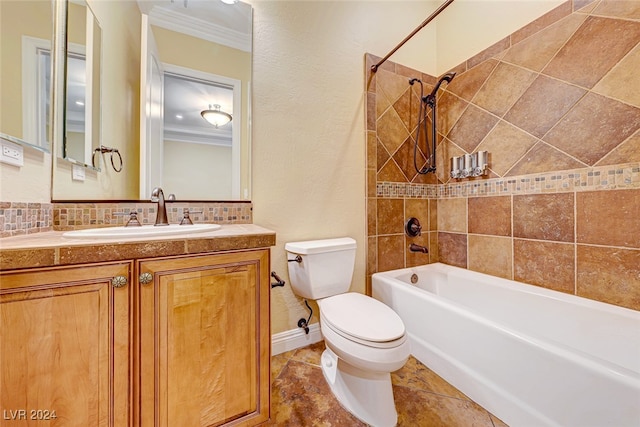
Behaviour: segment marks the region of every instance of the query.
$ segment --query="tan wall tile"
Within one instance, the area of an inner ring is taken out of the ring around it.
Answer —
[[[433,199],[429,201],[429,230],[432,231],[437,231],[438,229],[438,219],[437,200]]]
[[[635,133],[640,127],[640,109],[607,97],[593,93],[589,93],[543,137],[544,141],[576,158],[587,165],[592,166],[614,149],[622,142]]]
[[[451,131],[447,134],[447,138],[463,149],[468,153],[475,151],[475,149],[496,124],[499,119],[495,116],[471,104],[463,114]]]
[[[501,62],[496,68],[493,73],[487,80],[484,86],[479,90],[474,99],[474,103],[496,115],[502,117],[514,103],[524,92],[535,78],[536,74],[526,69]]]
[[[532,70],[539,71],[548,63],[567,40],[586,19],[586,15],[576,14],[572,14],[528,38],[519,42],[514,40],[516,44],[506,54],[503,59],[508,62],[526,67]]]
[[[528,24],[519,30],[512,34],[512,43],[516,43],[532,35],[549,26],[572,12],[571,7],[571,2],[567,1],[562,4],[543,16]]]
[[[503,176],[535,145],[538,140],[531,135],[501,119],[479,146],[478,151],[483,150],[489,152],[489,168],[499,176]]]
[[[636,78],[638,68],[640,70],[640,45],[638,45],[603,78],[593,89],[597,93],[614,98],[635,106],[640,106],[640,85],[630,85],[626,83],[632,81]],[[639,5],[640,2],[634,2]]]
[[[439,262],[438,238],[438,232],[430,232],[429,235],[429,243],[430,241],[429,248],[430,248],[429,255],[429,262],[432,263]]]
[[[380,272],[403,268],[404,268],[404,235],[394,235],[392,236],[379,236],[377,243],[377,258],[378,260],[377,271]]]
[[[573,244],[514,239],[514,280],[572,294],[575,294],[575,245]]]
[[[467,235],[465,234],[438,232],[438,258],[440,262],[447,264],[464,268],[467,268]]]
[[[468,236],[468,269],[508,279],[513,279],[512,264],[512,239],[507,237],[485,236],[470,234]]]
[[[375,170],[368,169],[367,172],[367,197],[375,197],[376,195],[376,177],[377,175]]]
[[[430,232],[425,232],[419,236],[413,237],[409,237],[405,235],[405,248],[406,252],[405,259],[405,266],[409,267],[427,264],[430,262],[430,254],[428,253],[415,252],[411,252],[408,248],[412,243],[428,248],[426,249],[430,252]]]
[[[408,218],[414,217],[418,219],[424,233],[428,232],[429,228],[429,221],[430,217],[429,206],[429,199],[405,199],[405,223]]]
[[[377,199],[373,198],[367,198],[367,235],[372,236],[377,234]]]
[[[367,275],[370,275],[376,272],[377,262],[377,237],[373,236],[374,237],[368,237],[367,242],[368,240],[367,253]]]
[[[514,237],[544,240],[574,242],[574,196],[570,193],[559,193],[557,194],[523,195],[516,195],[513,199],[513,233]]]
[[[511,236],[511,220],[512,216],[511,207],[511,196],[497,196],[495,197],[477,197],[468,199],[468,221],[469,233],[503,236]]]
[[[574,34],[555,57],[544,69],[543,73],[590,89],[618,62],[637,44],[640,37],[640,23],[618,19],[607,19],[599,17],[590,16],[585,22]],[[594,58],[599,58],[595,62]]]
[[[577,246],[577,295],[637,310],[640,310],[640,250],[636,250],[582,245]]]
[[[625,190],[582,192],[576,193],[577,231],[577,242],[613,246],[621,246],[633,248],[640,248],[640,189]]]
[[[404,233],[404,203],[402,199],[377,199],[377,234],[380,235],[400,233]]]
[[[378,166],[376,164],[377,150],[377,139],[376,132],[371,131],[367,131],[367,169],[374,169]]]
[[[440,199],[437,201],[438,231],[451,232],[459,232],[463,233],[467,232],[467,198],[452,198],[450,199]]]

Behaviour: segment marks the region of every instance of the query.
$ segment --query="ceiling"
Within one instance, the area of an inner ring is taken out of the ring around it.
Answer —
[[[247,52],[251,52],[252,30],[252,7],[240,1],[230,5],[218,0],[138,0],[141,11],[148,14],[151,24]],[[233,122],[216,129],[202,118],[200,112],[212,105],[219,104],[222,111],[233,114],[233,89],[224,85],[196,78],[165,74],[164,95],[164,116],[165,138],[177,141],[231,146]]]
[[[233,121],[226,125],[216,128],[201,117],[201,111],[215,104],[220,105],[222,111],[232,114],[233,110],[233,89],[223,85],[171,74],[165,74],[164,91],[164,122],[165,138],[177,141],[231,146]]]
[[[148,14],[152,24],[200,38],[247,52],[251,52],[252,30],[252,9],[250,5],[242,2],[237,2],[233,4],[226,4],[219,0],[137,0],[142,12]]]

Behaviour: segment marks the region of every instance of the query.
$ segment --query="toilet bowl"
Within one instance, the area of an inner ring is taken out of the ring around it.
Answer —
[[[311,241],[287,243],[284,248],[289,253],[289,273],[293,290],[301,297],[317,300],[320,311],[320,327],[326,346],[321,358],[322,371],[331,390],[342,406],[362,421],[375,427],[394,426],[398,420],[394,402],[390,373],[402,367],[409,357],[410,350],[403,322],[393,310],[381,302],[360,293],[349,292],[355,259],[355,241],[350,238]]]

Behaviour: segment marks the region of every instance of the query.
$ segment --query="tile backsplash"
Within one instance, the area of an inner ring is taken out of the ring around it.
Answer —
[[[33,203],[11,202],[4,202],[0,201],[0,238],[4,237],[48,231],[52,231],[53,205],[48,203]]]
[[[408,78],[417,77],[433,85],[437,78],[388,61],[373,75],[369,67],[380,58],[366,54],[367,204],[367,228],[368,232],[367,277],[376,272],[437,261],[640,310],[640,155],[640,14],[634,2],[569,1],[450,71],[458,72],[454,80],[439,91],[438,107],[437,174],[418,175],[413,166],[413,146],[416,135],[419,89],[408,84]],[[490,176],[457,180],[449,177],[449,158],[480,150],[489,150]],[[411,240],[405,236],[403,226],[408,217],[416,216],[423,225],[423,235]],[[429,254],[414,254],[406,249],[411,241],[429,247]],[[423,148],[418,151],[418,167],[427,163]],[[428,146],[421,133],[420,148]]]
[[[49,204],[30,203],[0,202],[0,237],[8,237],[52,230],[63,231],[77,229],[123,225],[127,223],[131,211],[137,211],[139,221],[143,224],[153,224],[156,216],[156,204],[149,202],[57,202]],[[179,223],[182,218],[185,208],[189,210],[191,219],[195,223],[246,224],[252,223],[252,203],[248,202],[167,202],[167,215],[170,223]]]

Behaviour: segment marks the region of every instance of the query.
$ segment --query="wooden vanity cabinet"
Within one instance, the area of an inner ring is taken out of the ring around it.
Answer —
[[[0,409],[0,425],[25,426],[47,425],[56,426],[130,426],[132,419],[131,355],[133,333],[131,309],[133,261],[0,272]]]
[[[140,426],[217,426],[224,425],[253,426],[268,420],[270,391],[269,249],[254,250],[137,261],[139,312],[139,366]]]

